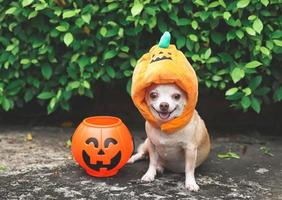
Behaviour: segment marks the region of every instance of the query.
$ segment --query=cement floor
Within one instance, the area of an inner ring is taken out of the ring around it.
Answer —
[[[68,128],[40,127],[29,128],[0,126],[0,199],[102,199],[201,199],[282,199],[282,136],[274,136],[268,133],[260,133],[253,131],[248,131],[237,134],[215,132],[211,131],[212,143],[212,150],[208,160],[196,170],[196,180],[200,187],[200,192],[189,192],[184,187],[184,174],[178,174],[165,171],[163,175],[159,175],[153,183],[144,183],[140,181],[148,166],[147,160],[123,167],[116,176],[109,178],[96,178],[88,176],[73,160],[70,153],[70,149],[65,146],[65,142],[69,139],[75,129]],[[240,155],[240,159],[220,159],[216,156],[221,152],[227,152],[230,150]],[[143,130],[132,130],[136,146],[145,138]],[[273,156],[266,155],[261,147],[269,148]],[[32,133],[32,140],[27,142],[26,137],[28,133]]]

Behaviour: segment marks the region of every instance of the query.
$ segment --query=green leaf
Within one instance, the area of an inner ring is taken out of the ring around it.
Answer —
[[[35,4],[35,11],[39,11],[44,9],[48,6],[47,5],[44,1],[44,4],[43,2],[40,4]]]
[[[198,37],[194,34],[190,34],[192,35],[189,35],[189,37],[192,41],[197,42],[198,41]]]
[[[90,87],[91,87],[89,82],[85,80],[83,82],[83,86],[88,89],[90,89]]]
[[[256,33],[252,28],[248,27],[245,28],[247,29],[245,29],[248,34],[252,36],[255,36],[256,34]]]
[[[32,5],[33,0],[23,0],[22,2],[22,6],[25,7],[30,5],[31,3]]]
[[[269,48],[268,50],[266,47],[261,47],[260,50],[263,54],[269,56],[267,55],[271,55],[270,54]]]
[[[115,71],[112,67],[108,66],[107,68],[106,66],[106,71],[108,75],[112,78],[115,78],[116,73],[115,72]]]
[[[218,0],[220,5],[225,8],[226,8],[226,4],[225,4],[224,0]]]
[[[269,3],[269,0],[261,0],[261,2],[266,8]]]
[[[251,80],[249,86],[252,91],[253,91],[260,85],[262,81],[262,77],[261,76],[257,76]]]
[[[52,92],[41,92],[37,97],[38,99],[42,99],[43,100],[52,98],[55,94]]]
[[[87,15],[82,15],[82,18],[85,23],[89,24],[91,20],[91,15],[89,14],[85,14]]]
[[[183,19],[179,19],[177,23],[178,26],[184,26],[189,25],[191,21],[189,19],[181,18]]]
[[[229,20],[229,19],[231,16],[230,12],[227,11],[223,13],[223,17],[225,20]]]
[[[100,33],[104,38],[106,36],[107,32],[107,31],[106,27],[101,27],[100,32]]]
[[[69,83],[66,89],[68,91],[79,88],[80,84],[80,82],[78,81],[73,81]]]
[[[29,59],[25,58],[23,59],[21,59],[20,63],[24,65],[30,63]]]
[[[44,78],[48,80],[51,78],[52,74],[52,70],[51,66],[47,63],[46,63],[42,65],[41,72]]]
[[[210,57],[211,53],[211,48],[208,48],[205,53],[204,56],[204,57],[206,60]]]
[[[8,15],[8,14],[12,14],[18,9],[16,7],[12,7],[10,8],[4,13]]]
[[[198,22],[194,20],[193,20],[191,24],[192,27],[195,31],[198,27]]]
[[[0,164],[0,172],[2,172],[6,170],[7,169],[6,166]]]
[[[275,90],[273,97],[273,98],[277,103],[277,101],[281,101],[282,99],[282,86],[281,86]]]
[[[262,146],[261,148],[260,146],[260,150],[266,155],[273,157],[275,155],[271,152],[273,151],[268,147],[266,146]]]
[[[110,59],[116,56],[117,55],[117,51],[113,49],[112,50],[105,52],[104,56],[104,60]]]
[[[248,17],[249,18],[247,19],[252,21],[256,19],[258,17],[255,15],[251,15]]]
[[[240,30],[238,30],[235,32],[239,39],[242,39],[244,36],[244,32]]]
[[[248,6],[250,2],[250,0],[239,0],[237,4],[237,8],[244,8]]]
[[[251,94],[252,92],[252,90],[248,87],[242,90],[245,94],[245,96],[247,96]]]
[[[132,75],[132,71],[130,70],[126,70],[123,72],[124,76],[129,77]]]
[[[82,56],[78,61],[79,66],[81,69],[88,65],[90,61],[89,59],[90,58],[86,56]]]
[[[74,38],[73,39],[73,35],[69,32],[65,34],[64,37],[64,43],[68,46],[72,43]]]
[[[185,46],[186,40],[184,36],[181,36],[177,39],[176,44],[178,49],[179,49]]]
[[[137,63],[136,59],[135,58],[131,58],[130,61],[130,65],[133,67],[135,67]]]
[[[57,99],[55,97],[51,99],[49,103],[47,108],[48,114],[50,114],[55,111],[55,107],[57,103]]]
[[[68,18],[70,18],[76,15],[76,11],[72,10],[66,10],[68,11],[64,11],[63,14],[63,19]]]
[[[33,97],[34,95],[32,91],[33,90],[28,89],[25,93],[24,98],[25,102],[29,102]]]
[[[239,154],[238,154],[234,152],[228,151],[230,152],[225,153],[221,153],[217,154],[217,157],[223,159],[230,159],[231,158],[240,159],[240,158]]]
[[[28,16],[28,20],[29,19],[36,17],[38,13],[37,11],[35,11],[31,12]]]
[[[9,100],[7,98],[3,97],[2,102],[2,106],[5,111],[7,111],[11,108],[11,104]]]
[[[135,0],[134,3],[133,7],[131,9],[131,13],[133,17],[134,17],[140,14],[142,11],[144,7],[143,4],[140,3],[139,0]]]
[[[57,30],[61,32],[66,32],[69,28],[69,23],[65,22],[61,22],[61,24],[55,28],[57,29]]]
[[[230,88],[230,89],[226,91],[225,95],[228,96],[230,96],[234,94],[238,91],[238,88],[234,87],[235,88]]]
[[[275,45],[282,47],[282,40],[278,40],[274,39],[273,41]]]
[[[256,18],[256,19],[253,24],[253,28],[256,32],[260,34],[263,28],[263,24],[259,18]]]
[[[261,104],[257,98],[253,97],[252,99],[251,106],[255,112],[260,113],[261,108]]]
[[[242,79],[243,77],[244,79],[245,74],[244,70],[240,68],[237,67],[232,70],[231,75],[233,82],[236,83]]]
[[[119,49],[122,49],[120,50],[127,53],[129,51],[129,47],[127,46],[123,46]]]
[[[131,94],[131,93],[132,79],[129,79],[126,86],[126,89],[129,95]]]
[[[213,81],[218,81],[222,80],[222,77],[217,75],[213,75],[212,78]]]
[[[224,35],[218,32],[212,31],[211,33],[211,37],[212,41],[219,45],[223,42],[221,41],[224,41],[225,38]]]
[[[258,61],[254,60],[256,61],[252,61],[246,64],[246,68],[255,68],[262,65],[262,63]]]
[[[244,96],[241,100],[241,104],[244,109],[246,109],[250,107],[251,103],[251,101],[249,97],[248,96]]]
[[[70,139],[68,140],[67,140],[66,144],[66,148],[70,148],[72,143]]]
[[[208,8],[214,8],[220,5],[218,1],[215,1],[211,2],[208,6]]]

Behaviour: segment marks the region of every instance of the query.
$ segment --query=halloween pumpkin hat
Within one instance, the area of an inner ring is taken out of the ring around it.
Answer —
[[[170,36],[169,32],[165,32],[161,38],[158,45],[153,46],[148,53],[145,53],[138,61],[133,73],[132,81],[131,96],[134,103],[145,119],[153,125],[160,128],[163,131],[167,133],[171,133],[185,126],[191,119],[197,102],[198,92],[198,81],[194,70],[183,53],[176,48],[175,45],[170,45]],[[168,84],[173,83],[179,86],[186,93],[188,100],[183,112],[180,116],[165,123],[158,125],[156,120],[150,111],[145,101],[146,89],[153,84]]]

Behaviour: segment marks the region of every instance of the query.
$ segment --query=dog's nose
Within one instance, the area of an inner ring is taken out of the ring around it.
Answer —
[[[160,105],[160,110],[163,111],[167,111],[169,107],[169,104],[165,102],[162,102]]]

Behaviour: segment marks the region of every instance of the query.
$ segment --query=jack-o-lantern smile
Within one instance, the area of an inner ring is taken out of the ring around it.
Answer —
[[[160,56],[164,53],[163,52],[159,52],[159,57],[154,58],[155,56],[154,54],[152,58],[152,59],[150,63],[151,63],[163,60],[172,60],[172,58],[168,56],[162,55],[164,56]],[[168,52],[169,55],[172,55],[170,54],[172,53]]]
[[[91,161],[89,154],[84,150],[82,152],[82,156],[85,163],[88,167],[96,171],[98,171],[102,168],[104,168],[108,170],[110,170],[117,166],[119,163],[121,159],[121,151],[117,151],[119,152],[111,159],[109,164],[104,164],[103,160],[96,160],[96,164],[92,164]],[[86,140],[86,144],[90,145],[93,144],[94,148],[98,148],[98,140],[95,138],[91,137]],[[110,144],[116,145],[117,143],[117,141],[115,139],[111,138],[107,138],[104,143],[104,148],[108,148]],[[101,156],[105,155],[105,153],[103,149],[99,149],[99,150],[96,156],[98,157]],[[94,154],[93,156],[95,156]]]
[[[107,168],[105,169],[110,170],[117,166],[120,161],[121,157],[121,153],[120,151],[111,159],[111,163],[108,165],[103,164],[103,161],[97,161],[96,164],[91,164],[90,161],[90,156],[85,152],[87,151],[83,150],[82,155],[83,155],[83,159],[87,166],[92,169],[96,171],[98,171],[102,168]]]

